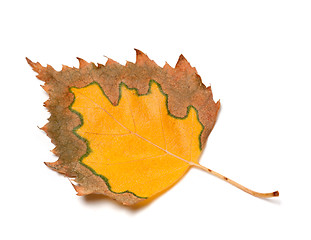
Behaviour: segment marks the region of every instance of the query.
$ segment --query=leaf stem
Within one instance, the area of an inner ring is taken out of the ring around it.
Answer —
[[[210,169],[199,164],[193,163],[191,165],[211,174],[229,183],[243,191],[256,197],[263,198],[278,197],[280,192],[276,191],[268,193],[262,193],[256,192],[243,186],[240,184],[222,175]]]

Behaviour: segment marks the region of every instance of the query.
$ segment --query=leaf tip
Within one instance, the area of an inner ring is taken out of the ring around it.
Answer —
[[[42,127],[38,129],[42,130],[47,133],[47,124]]]
[[[92,193],[91,191],[87,191],[84,187],[79,184],[75,184],[68,178],[74,189],[75,189],[77,197],[78,196],[83,196],[88,195]]]
[[[43,68],[41,64],[37,62],[37,63],[32,62],[29,58],[25,57],[27,58],[25,58],[28,64],[32,67],[33,71],[37,72],[38,74],[42,68]]]
[[[62,65],[62,71],[66,71],[67,70],[71,68],[66,65]]]
[[[182,70],[193,69],[195,70],[186,59],[183,55],[182,53],[179,57],[179,58],[175,66],[175,68],[181,69]]]
[[[52,169],[56,169],[55,165],[56,167],[56,162],[44,162],[44,164],[48,167]]]
[[[141,51],[135,48],[134,49],[136,52],[136,64],[140,64],[151,61],[147,55]]]
[[[76,195],[81,196],[85,195],[81,193],[81,187],[78,185],[73,184],[73,182],[69,179],[70,182],[73,187],[77,193],[76,194]]]
[[[145,54],[143,52],[138,49],[134,48],[134,50],[135,50],[137,55],[140,54]]]
[[[219,99],[216,103],[216,106],[217,112],[220,110],[221,104]]]
[[[33,62],[27,57],[25,57],[26,60],[29,65],[31,65]]]
[[[84,60],[81,58],[77,57],[77,58],[79,62],[79,67],[80,69],[88,65],[88,62]]]
[[[114,65],[119,65],[119,63],[108,57],[107,56],[108,59],[106,63],[105,62],[105,66]]]
[[[178,61],[178,62],[187,61],[185,57],[184,58],[183,54],[180,54]]]
[[[171,71],[172,68],[166,61],[163,67],[163,69],[170,69]]]

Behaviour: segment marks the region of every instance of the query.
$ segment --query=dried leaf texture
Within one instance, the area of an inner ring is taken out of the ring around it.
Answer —
[[[153,195],[152,192],[141,191],[139,195],[124,188],[113,190],[100,174],[94,174],[94,169],[86,166],[80,159],[86,159],[90,151],[88,144],[85,140],[86,136],[81,136],[80,130],[86,127],[78,113],[85,115],[82,110],[75,109],[74,101],[76,96],[74,92],[86,87],[95,82],[100,87],[111,104],[117,107],[120,97],[120,86],[125,85],[129,89],[135,89],[138,95],[146,95],[150,89],[150,80],[156,82],[161,87],[161,91],[166,95],[166,107],[170,114],[177,118],[186,118],[191,105],[196,111],[198,120],[203,127],[200,132],[198,142],[201,150],[205,145],[207,138],[215,123],[220,104],[214,102],[210,87],[205,87],[196,71],[181,54],[174,69],[167,64],[162,68],[140,51],[136,49],[136,63],[128,63],[124,66],[110,59],[109,58],[105,65],[89,63],[79,58],[79,68],[71,68],[64,65],[61,71],[56,71],[50,66],[44,67],[39,63],[34,63],[27,59],[30,66],[38,73],[37,77],[44,82],[44,90],[48,93],[50,98],[44,104],[51,114],[49,121],[42,129],[46,132],[56,147],[52,152],[60,158],[55,163],[46,163],[50,168],[69,177],[75,178],[77,185],[73,185],[80,196],[95,193],[105,195],[127,205],[131,205]],[[159,187],[154,193],[164,190]]]

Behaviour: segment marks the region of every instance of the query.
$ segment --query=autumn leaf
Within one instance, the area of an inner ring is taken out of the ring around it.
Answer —
[[[73,185],[79,195],[86,195],[96,193],[108,196],[126,205],[130,205],[151,197],[170,187],[182,177],[190,167],[194,166],[204,170],[255,196],[262,197],[270,197],[277,196],[278,192],[264,194],[255,192],[199,164],[199,159],[207,139],[215,123],[220,104],[213,101],[211,87],[205,87],[196,71],[181,54],[174,69],[167,64],[162,69],[140,51],[136,50],[136,64],[128,62],[124,67],[109,58],[105,65],[90,63],[78,58],[80,64],[79,69],[65,66],[58,73],[50,66],[44,67],[40,64],[26,60],[38,74],[38,78],[45,82],[44,88],[51,98],[44,104],[51,113],[48,123],[42,128],[52,140],[56,147],[53,151],[59,158],[55,163],[45,163],[52,169],[74,179],[77,184]]]

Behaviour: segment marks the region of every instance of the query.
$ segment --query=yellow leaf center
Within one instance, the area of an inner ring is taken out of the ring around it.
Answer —
[[[154,81],[150,81],[149,93],[142,95],[138,94],[136,89],[130,89],[123,82],[120,86],[120,95],[118,104],[114,106],[107,97],[99,85],[95,82],[83,88],[70,88],[75,97],[71,109],[79,113],[82,123],[81,127],[74,131],[87,142],[90,153],[81,159],[81,163],[92,169],[96,174],[101,176],[106,182],[111,191],[118,193],[131,192],[140,197],[149,197],[169,187],[183,176],[192,163],[197,163],[201,152],[200,137],[203,127],[199,121],[196,109],[192,105],[188,107],[187,115],[183,118],[174,117],[167,109],[167,95],[163,93],[160,85]]]

